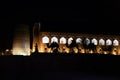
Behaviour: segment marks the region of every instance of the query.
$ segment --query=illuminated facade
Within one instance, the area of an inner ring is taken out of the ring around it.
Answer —
[[[21,24],[17,26],[16,27],[14,31],[14,35],[13,44],[13,55],[30,55],[30,37],[29,33],[30,35],[29,30],[29,26],[24,24]]]
[[[73,39],[77,42],[75,43],[79,46],[76,48],[74,48],[74,53],[91,53],[106,54],[110,54],[108,53],[115,55],[119,55],[120,53],[120,36],[114,35],[115,36],[111,35],[106,35],[90,34],[86,34],[74,33],[70,33],[54,32],[44,32],[40,31],[40,27],[41,27],[40,23],[36,23],[33,28],[33,39],[32,50],[34,53],[35,49],[35,45],[37,42],[38,46],[38,51],[41,52],[45,52],[50,53],[54,52],[50,49],[52,48],[48,48],[47,44],[52,44],[50,43],[55,42],[59,44],[58,52],[61,53],[65,52],[66,53],[70,53],[70,47],[69,49],[66,45],[66,43],[70,44]],[[94,50],[92,49],[87,48],[87,50],[83,45],[83,40],[87,41],[86,42],[86,45],[88,45],[92,43],[96,46]],[[109,47],[111,47],[110,49],[109,51]]]

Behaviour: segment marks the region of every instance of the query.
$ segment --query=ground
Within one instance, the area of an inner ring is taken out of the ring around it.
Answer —
[[[5,79],[8,78],[8,79],[12,78],[12,80],[23,80],[28,79],[37,80],[41,79],[46,80],[52,79],[53,80],[59,80],[63,79],[76,80],[113,80],[119,80],[120,77],[119,76],[120,68],[119,70],[120,65],[119,64],[120,60],[120,56],[108,55],[100,55],[92,54],[94,55],[88,54],[47,54],[48,53],[44,54],[29,56],[15,56],[11,55],[7,56],[0,56],[0,71],[4,77]]]

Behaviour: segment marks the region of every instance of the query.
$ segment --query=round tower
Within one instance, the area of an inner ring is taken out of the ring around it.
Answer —
[[[20,24],[17,26],[16,27],[14,31],[13,44],[13,55],[30,55],[30,39],[29,26],[24,24]]]

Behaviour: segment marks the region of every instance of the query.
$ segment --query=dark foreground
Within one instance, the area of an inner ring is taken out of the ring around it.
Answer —
[[[89,54],[52,54],[42,53],[38,55],[26,56],[0,56],[0,73],[2,73],[1,77],[5,78],[1,80],[7,79],[12,80],[27,80],[25,79],[32,80],[54,80],[120,80],[120,56],[107,55]]]

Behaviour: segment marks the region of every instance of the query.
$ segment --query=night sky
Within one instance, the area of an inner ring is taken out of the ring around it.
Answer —
[[[30,2],[25,2],[23,5],[23,2],[15,2],[11,4],[12,3],[7,2],[7,4],[5,3],[6,5],[1,6],[0,10],[0,24],[1,28],[0,35],[1,39],[0,40],[0,49],[5,48],[11,48],[11,47],[13,32],[14,27],[16,27],[16,24],[22,24],[20,23],[28,24],[31,29],[35,22],[40,22],[42,27],[41,30],[46,31],[53,31],[72,32],[86,33],[99,34],[114,34],[119,35],[120,17],[120,4],[119,6],[120,1],[118,0],[113,0],[115,1],[109,0],[96,1],[94,0],[82,0],[78,3],[72,4],[72,1],[71,4],[60,4],[61,6],[54,5],[50,4],[49,5],[44,3],[45,4],[34,2],[36,3]],[[52,6],[54,7],[51,7]]]

